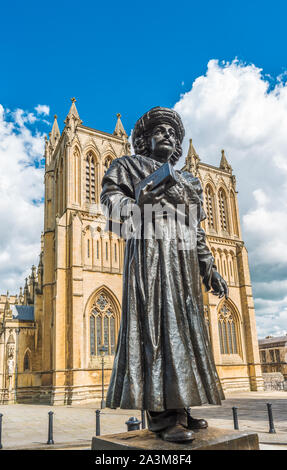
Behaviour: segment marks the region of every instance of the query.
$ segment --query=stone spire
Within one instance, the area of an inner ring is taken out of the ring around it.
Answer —
[[[45,147],[44,154],[45,162],[47,166],[50,164],[51,155],[50,150],[48,137],[45,134]]]
[[[20,287],[19,300],[20,304],[23,304],[24,300],[23,293],[23,289],[24,288]]]
[[[24,305],[28,305],[29,293],[28,284],[28,280],[26,276],[25,280],[24,293],[24,298],[23,303]]]
[[[223,148],[221,151],[222,156],[221,157],[220,165],[220,169],[222,169],[229,172],[230,173],[232,173],[232,168],[230,164],[229,164],[225,155],[225,152]]]
[[[57,120],[57,115],[54,115],[54,121],[51,132],[49,134],[49,140],[46,135],[45,138],[45,147],[44,154],[46,167],[50,165],[52,158],[53,153],[55,149],[60,138],[60,132]]]
[[[131,148],[130,143],[129,143],[127,134],[125,130],[121,121],[121,115],[119,112],[117,115],[117,121],[115,129],[113,133],[114,135],[123,139],[123,143],[122,152],[124,155],[131,155]]]
[[[55,148],[57,144],[60,137],[60,132],[57,120],[57,115],[54,115],[54,122],[53,124],[51,133],[49,134],[50,136],[50,144],[51,144],[53,148]]]
[[[185,163],[186,163],[186,166],[187,170],[191,172],[195,176],[197,175],[199,162],[200,162],[200,158],[197,153],[193,145],[192,140],[191,138],[188,151]]]
[[[119,112],[117,115],[117,121],[115,129],[113,133],[115,135],[119,137],[123,137],[127,138],[127,135],[125,130],[121,121],[121,115]]]
[[[7,312],[10,308],[9,295],[9,291],[7,291],[6,298],[6,300],[4,308]]]
[[[69,112],[64,122],[65,124],[65,133],[67,137],[68,143],[69,144],[70,144],[73,138],[75,132],[78,125],[82,124],[82,122],[80,118],[75,104],[76,100],[75,98],[71,98],[72,104],[70,108]]]
[[[10,306],[9,291],[7,291],[6,298],[6,300],[4,308],[4,318],[10,317],[11,311]]]
[[[41,251],[40,256],[38,267],[37,275],[38,281],[36,292],[38,293],[42,293],[42,289],[43,275],[43,269],[44,271],[43,262],[43,251]]]

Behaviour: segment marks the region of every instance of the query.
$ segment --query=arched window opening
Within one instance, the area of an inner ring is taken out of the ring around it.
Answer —
[[[218,323],[220,346],[221,354],[238,354],[239,347],[238,344],[238,335],[236,325],[236,321],[234,316],[228,306],[224,304],[220,310],[218,316]]]
[[[212,189],[210,185],[207,185],[205,191],[205,202],[207,219],[208,227],[212,229],[215,229],[215,223],[214,212],[215,214],[214,205],[214,194]]]
[[[98,260],[99,258],[99,241],[97,241],[96,244],[97,258]]]
[[[116,261],[117,263],[117,246],[115,243],[114,248],[115,263]]]
[[[204,314],[205,324],[207,329],[208,337],[209,341],[211,341],[210,327],[210,323],[208,310],[208,306],[206,304],[204,307]]]
[[[31,370],[30,357],[28,350],[25,354],[24,359],[24,371],[28,371]]]
[[[91,356],[100,354],[99,349],[104,344],[107,349],[107,354],[112,355],[115,353],[116,339],[116,312],[113,303],[105,293],[101,291],[97,296],[93,305],[91,314],[90,315],[90,352]]]
[[[108,260],[108,242],[106,242],[106,260]]]
[[[89,259],[90,255],[90,241],[88,238],[87,243],[87,256]]]
[[[90,352],[91,356],[94,356],[96,354],[95,341],[95,317],[96,316],[92,315],[90,317]]]
[[[239,236],[239,231],[238,227],[237,214],[236,208],[235,197],[232,191],[230,195],[231,207],[232,216],[233,226],[233,230],[235,235]]]
[[[220,189],[218,194],[219,204],[220,221],[221,229],[224,231],[228,231],[227,211],[227,204],[225,191],[222,189]]]
[[[73,168],[74,176],[74,183],[73,187],[74,195],[74,202],[79,204],[80,200],[80,156],[79,151],[76,147],[73,154],[74,170]]]
[[[110,166],[113,160],[111,156],[109,156],[105,158],[104,163],[104,174]]]
[[[86,159],[86,201],[90,203],[95,203],[96,201],[96,189],[95,168],[95,160],[94,156],[92,152],[88,152]]]

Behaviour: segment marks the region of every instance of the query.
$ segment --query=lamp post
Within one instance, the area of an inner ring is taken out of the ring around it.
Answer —
[[[99,349],[100,355],[102,359],[102,396],[101,405],[101,409],[105,408],[104,390],[104,360],[105,354],[108,350],[108,347],[107,349],[103,343],[102,345]]]

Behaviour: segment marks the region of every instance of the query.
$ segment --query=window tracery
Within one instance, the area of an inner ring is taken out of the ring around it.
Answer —
[[[215,229],[215,219],[214,200],[214,193],[209,183],[206,187],[205,192],[205,202],[207,219],[208,227],[212,229]]]
[[[238,330],[235,317],[228,306],[225,303],[218,313],[218,326],[219,332],[220,348],[221,354],[239,354]]]
[[[111,156],[107,156],[104,161],[104,174],[107,171],[111,164],[113,160]]]
[[[95,158],[93,153],[89,152],[87,155],[86,160],[86,202],[93,203],[97,202],[96,201],[96,184],[95,163]]]
[[[218,195],[219,208],[220,218],[220,225],[222,230],[224,231],[228,231],[227,209],[227,203],[225,191],[222,189],[220,189]]]
[[[112,355],[115,353],[116,339],[116,312],[113,303],[109,297],[105,292],[101,291],[97,296],[93,305],[90,317],[90,356],[99,355],[99,348],[104,344],[107,349],[107,354]]]

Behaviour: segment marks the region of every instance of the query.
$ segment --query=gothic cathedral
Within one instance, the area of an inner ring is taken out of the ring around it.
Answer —
[[[68,404],[101,399],[102,357],[104,344],[105,385],[107,389],[113,362],[120,322],[124,247],[124,241],[113,233],[105,231],[106,221],[99,204],[102,177],[113,159],[130,154],[130,144],[118,113],[114,134],[110,134],[84,126],[77,111],[74,98],[66,119],[64,130],[60,135],[56,115],[51,133],[45,144],[45,191],[44,230],[42,234],[39,267],[33,266],[31,273],[19,295],[0,295],[0,403],[37,402],[56,404]],[[246,249],[241,237],[235,178],[223,150],[219,168],[201,162],[191,141],[184,169],[199,177],[204,189],[207,219],[202,224],[219,271],[228,282],[231,297],[227,301],[204,292],[205,316],[217,368],[224,390],[263,390],[251,284]]]

